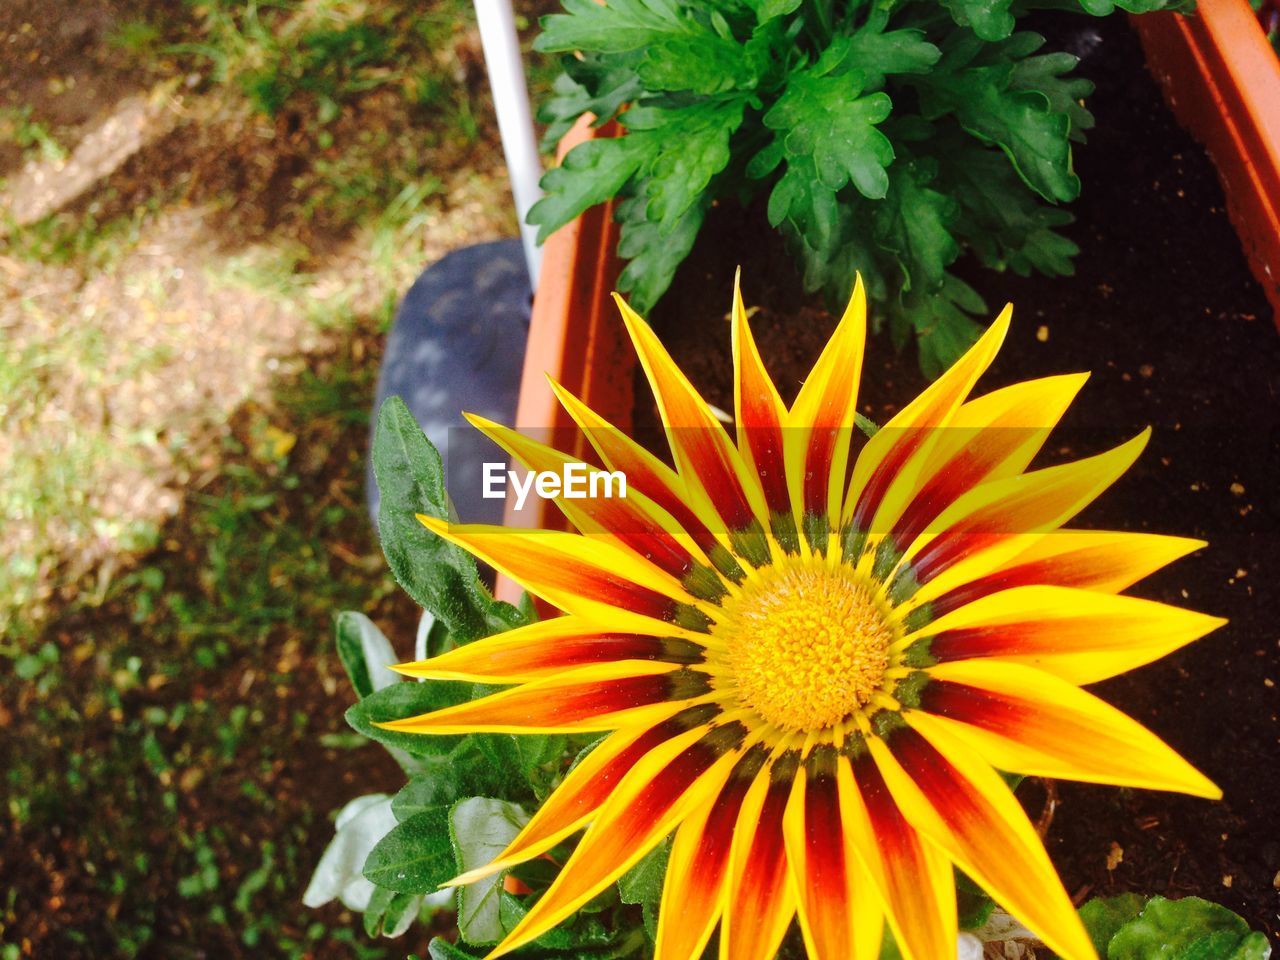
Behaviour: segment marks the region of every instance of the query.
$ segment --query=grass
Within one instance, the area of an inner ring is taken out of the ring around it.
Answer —
[[[105,179],[74,205],[0,238],[0,263],[24,274],[12,312],[0,313],[1,511],[27,538],[0,558],[0,719],[5,757],[0,815],[0,960],[30,957],[401,957],[426,941],[373,941],[337,906],[310,912],[299,903],[308,878],[332,832],[331,813],[354,795],[398,785],[399,773],[379,749],[354,747],[341,716],[352,697],[330,644],[331,614],[346,608],[368,611],[403,645],[417,617],[388,576],[362,505],[364,458],[377,361],[396,301],[426,261],[451,243],[449,206],[502,195],[467,171],[495,163],[496,147],[464,0],[350,2],[346,0],[206,1],[149,7],[150,17],[120,20],[100,34],[95,55],[154,84],[181,82],[186,119],[173,135]],[[213,398],[203,416],[178,423],[160,396],[156,418],[125,421],[106,413],[136,384],[180,366],[182,340],[142,348],[103,330],[83,303],[117,280],[131,310],[180,325],[186,339],[200,340],[210,320],[170,293],[166,272],[140,268],[167,216],[201,209],[197,270],[213,305],[240,301],[251,314],[300,316],[305,339],[266,388]],[[147,467],[159,452],[179,477],[177,514],[168,520],[102,510],[99,477]],[[76,135],[27,107],[0,115],[27,160],[60,159]],[[106,546],[91,566],[75,562],[88,543]]]
[[[347,759],[340,747],[341,713],[351,696],[328,641],[330,616],[341,608],[366,609],[411,629],[414,618],[381,563],[361,502],[362,464],[374,367],[354,361],[349,347],[281,388],[274,410],[250,404],[239,412],[223,446],[220,475],[203,490],[188,492],[179,518],[160,531],[161,547],[114,583],[97,605],[81,600],[47,626],[38,645],[5,645],[0,654],[11,661],[6,732],[22,745],[5,770],[8,828],[0,853],[16,898],[0,910],[0,940],[33,939],[55,956],[132,957],[166,943],[166,956],[185,956],[172,945],[218,945],[219,956],[390,956],[337,911],[317,915],[301,908],[299,895],[330,832],[327,816],[352,790],[328,774],[358,766],[370,790],[397,773],[371,748]]]

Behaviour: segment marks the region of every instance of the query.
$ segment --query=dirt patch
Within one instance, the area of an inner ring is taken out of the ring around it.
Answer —
[[[1203,536],[1211,547],[1142,583],[1134,593],[1231,618],[1229,626],[1148,668],[1100,685],[1097,692],[1157,732],[1225,789],[1221,804],[1157,793],[1063,784],[1049,849],[1076,897],[1132,890],[1176,896],[1195,894],[1224,904],[1276,938],[1280,841],[1275,834],[1275,799],[1280,793],[1280,598],[1271,587],[1280,577],[1276,491],[1280,345],[1265,298],[1250,274],[1226,216],[1216,175],[1203,150],[1178,128],[1142,64],[1141,51],[1124,19],[1045,18],[1039,25],[1055,45],[1086,54],[1080,69],[1099,85],[1089,104],[1099,122],[1076,157],[1084,188],[1069,235],[1082,249],[1073,279],[1018,278],[967,267],[964,276],[996,309],[1007,300],[1015,303],[1015,325],[983,389],[1050,374],[1092,369],[1093,376],[1045,453],[1045,461],[1098,452],[1153,424],[1155,436],[1138,465],[1080,518],[1084,526]],[[753,325],[783,395],[793,395],[835,324],[821,304],[805,298],[759,211],[715,210],[706,236],[751,236],[751,245],[702,242],[652,319],[681,365],[711,402],[732,410],[727,312],[733,273],[741,256],[747,303],[761,306]],[[924,386],[912,352],[896,355],[882,333],[871,342],[861,401],[864,413],[881,423]],[[650,444],[660,436],[646,387],[637,383],[636,427]],[[1041,800],[1032,788],[1025,800],[1038,813]]]

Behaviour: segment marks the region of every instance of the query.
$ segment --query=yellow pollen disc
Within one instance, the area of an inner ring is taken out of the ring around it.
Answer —
[[[853,572],[816,563],[775,568],[751,585],[733,603],[724,623],[730,666],[741,700],[774,725],[792,732],[830,727],[862,708],[883,684],[894,633],[887,611],[874,591],[854,578]]]

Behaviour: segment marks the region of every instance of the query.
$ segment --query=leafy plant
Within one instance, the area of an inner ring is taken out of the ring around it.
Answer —
[[[642,313],[659,300],[692,247],[713,202],[767,197],[767,221],[784,234],[801,267],[806,288],[845,298],[858,270],[887,313],[896,342],[918,337],[922,369],[934,376],[973,340],[978,328],[969,316],[986,311],[980,296],[950,269],[965,250],[991,269],[1068,275],[1077,246],[1057,231],[1072,219],[1059,205],[1080,193],[1070,151],[1094,121],[1081,102],[1093,85],[1070,74],[1077,61],[1070,53],[1042,52],[1042,36],[1014,31],[1015,15],[1027,6],[1007,0],[963,0],[884,2],[817,0],[727,0],[710,5],[673,0],[564,0],[564,13],[544,17],[536,49],[563,54],[563,72],[540,112],[550,146],[585,112],[601,123],[617,116],[625,135],[578,144],[542,181],[547,194],[528,214],[542,239],[592,205],[618,197],[619,253],[629,261],[618,282]],[[1134,13],[1179,5],[1183,0],[1125,0],[1117,5]],[[1096,16],[1112,12],[1112,0],[1078,0],[1079,8]]]
[[[506,935],[527,909],[526,900],[545,890],[554,873],[545,860],[523,865],[514,871],[525,894],[512,893],[502,875],[440,895],[439,886],[463,872],[486,864],[505,846],[578,757],[592,746],[592,738],[487,734],[428,737],[386,730],[376,724],[425,712],[492,692],[481,684],[404,681],[385,668],[394,660],[390,644],[367,618],[354,612],[337,617],[337,649],[359,699],[348,711],[347,720],[356,731],[386,747],[406,771],[407,784],[392,797],[374,794],[353,801],[339,813],[334,839],[318,867],[304,902],[315,907],[335,897],[364,913],[366,931],[396,936],[414,921],[444,907],[456,910],[460,945],[434,940],[429,953],[434,958],[471,958]],[[435,619],[425,636],[423,656],[531,621],[531,605],[517,607],[495,600],[485,588],[469,555],[431,534],[413,518],[419,513],[444,518],[449,510],[440,458],[403,403],[394,397],[380,411],[372,458],[380,492],[379,531],[391,569],[401,584]],[[625,957],[648,945],[661,888],[661,867],[645,861],[574,920],[538,941],[538,957]],[[562,862],[568,843],[550,852]]]

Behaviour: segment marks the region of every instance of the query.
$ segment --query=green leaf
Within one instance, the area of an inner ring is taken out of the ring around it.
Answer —
[[[691,35],[662,39],[648,46],[643,59],[637,68],[638,77],[647,91],[686,91],[707,95],[754,87],[756,78],[741,44],[708,32],[700,32]]]
[[[984,40],[995,41],[1008,37],[1013,29],[1015,21],[1011,11],[1011,0],[943,0],[943,4],[950,12],[958,25],[972,28],[975,33]]]
[[[591,140],[578,145],[567,153],[560,165],[549,170],[542,178],[541,186],[546,195],[531,207],[526,217],[528,223],[539,228],[537,239],[540,244],[555,230],[571,221],[586,210],[613,197],[660,146],[645,137],[624,136]]]
[[[653,849],[618,880],[619,897],[623,903],[642,905],[642,913],[648,934],[651,939],[656,937],[656,923],[671,845],[669,837]]]
[[[842,69],[854,71],[861,78],[863,91],[873,91],[883,88],[886,76],[899,75],[927,74],[942,56],[939,48],[926,40],[922,30],[912,28],[886,31],[889,15],[887,10],[879,9],[873,11],[866,21],[848,40],[848,50],[842,62]]]
[[[450,515],[440,457],[400,397],[389,397],[381,407],[371,456],[380,494],[378,526],[383,549],[393,574],[414,600],[446,625],[455,643],[465,643],[524,622],[519,613],[508,604],[494,600],[479,580],[474,560],[464,551],[429,532],[416,518],[419,513],[443,519]]]
[[[667,290],[678,267],[692,249],[710,204],[709,196],[692,207],[664,234],[663,225],[649,221],[643,213],[647,198],[642,195],[627,199],[618,205],[615,215],[621,226],[617,253],[628,261],[618,280],[618,290],[628,294],[632,307],[642,314],[646,314]]]
[[[773,193],[781,189],[786,197],[785,212],[775,210],[773,197],[770,202],[770,221],[776,225],[799,204],[814,204],[810,197],[820,189],[832,195],[850,182],[867,198],[883,198],[888,188],[887,167],[895,157],[891,143],[875,126],[890,116],[891,102],[883,92],[863,96],[859,77],[851,74],[828,74],[831,65],[820,61],[811,68],[792,74],[781,97],[765,115],[764,123],[781,142],[789,170]]]
[[[362,698],[374,692],[374,677],[378,678],[385,686],[386,681],[393,678],[398,682],[399,676],[386,669],[386,657],[391,651],[390,644],[378,628],[365,615],[352,611],[342,611],[335,619],[336,644],[339,657],[358,696]],[[379,657],[378,662],[370,663],[370,652]]]
[[[619,894],[622,902],[630,904],[658,903],[660,901],[671,844],[669,838],[656,846],[618,880]]]
[[[554,81],[551,95],[539,107],[536,118],[547,127],[540,144],[544,150],[551,150],[582,114],[589,113],[594,116],[593,126],[599,126],[612,118],[624,103],[637,97],[642,89],[635,67],[640,57],[631,55],[603,57],[593,54],[580,58],[571,56],[563,58],[563,71]]]
[[[407,718],[471,700],[471,685],[444,681],[417,682],[403,681],[371,694],[347,709],[345,719],[356,731],[376,741],[402,750],[416,757],[444,756],[456,749],[463,739],[457,735],[416,734],[384,729],[376,724]]]
[[[972,56],[981,49],[981,42],[967,43],[961,38],[953,42],[938,70],[920,83],[922,111],[928,120],[952,113],[966,131],[985,142],[996,144],[1005,152],[1024,181],[1045,198],[1054,201],[1073,200],[1079,193],[1080,184],[1072,169],[1069,134],[1072,122],[1066,113],[1055,112],[1047,96],[1037,90],[1019,89],[1013,85],[1014,63],[1007,61],[975,66]]]
[[[1109,945],[1116,932],[1139,915],[1146,903],[1146,898],[1133,893],[1127,893],[1111,898],[1094,898],[1080,907],[1079,914],[1100,958],[1106,958]]]
[[[449,815],[447,807],[434,807],[416,814],[395,827],[370,852],[363,869],[364,876],[375,885],[402,893],[423,894],[435,892],[439,886],[458,874],[449,834]]]
[[[450,838],[460,871],[465,872],[488,864],[508,846],[528,820],[527,814],[517,805],[501,800],[483,797],[471,797],[458,801],[449,813]],[[500,872],[487,878],[458,888],[458,922],[460,934],[465,941],[472,944],[492,944],[501,939],[507,933],[500,920],[500,897],[505,872]]]
[[[1046,96],[1053,111],[1066,115],[1070,121],[1070,138],[1077,142],[1085,142],[1085,131],[1093,128],[1095,120],[1082,101],[1094,91],[1094,84],[1085,77],[1067,76],[1078,64],[1079,58],[1067,52],[1055,52],[1037,56],[1028,56],[1016,62],[1010,80],[1010,89],[1036,91]],[[1038,39],[1037,49],[1043,41],[1037,34],[1029,34]]]
[[[998,270],[1010,269],[1022,276],[1034,270],[1050,275],[1071,275],[1074,271],[1073,258],[1079,251],[1076,245],[1055,231],[1073,220],[1068,212],[1043,205],[1034,194],[1025,188],[1000,151],[983,146],[956,129],[953,134],[941,130],[928,146],[940,165],[940,180],[946,193],[959,199],[961,209],[953,231],[967,242],[985,265]]]
[[[366,935],[370,937],[398,935],[398,929],[403,922],[407,925],[409,912],[416,914],[421,910],[423,901],[422,896],[417,894],[400,893],[384,887],[375,886],[368,905],[362,915],[363,925]]]
[[[939,290],[930,292],[910,291],[903,294],[900,300],[890,303],[891,330],[896,342],[900,343],[913,332],[916,336],[921,370],[930,379],[936,378],[956,361],[980,336],[982,329],[970,316],[985,313],[985,305],[980,296],[966,284],[947,273]]]
[[[1170,900],[1157,896],[1148,902],[1138,917],[1124,924],[1111,938],[1107,952],[1108,960],[1268,960],[1271,950],[1265,934],[1251,931],[1244,920],[1226,908],[1195,897]]]
[[[415,773],[394,797],[391,806],[397,819],[403,820],[430,807],[452,804],[463,797],[475,795],[499,796],[508,799],[532,799],[534,795],[529,786],[516,743],[518,739],[539,739],[496,734],[473,734],[466,736],[450,753],[422,758]],[[503,753],[503,744],[510,744]]]
[[[563,0],[564,13],[544,17],[541,22],[542,31],[533,46],[540,52],[574,52],[622,53],[642,48],[669,36],[696,33],[702,28],[674,0],[609,0],[608,5],[589,0]]]
[[[756,12],[758,22],[762,24],[774,19],[790,14],[800,7],[803,0],[745,0]]]
[[[437,936],[428,944],[428,953],[431,960],[475,960],[482,955],[469,953],[457,946]]]
[[[874,221],[875,234],[880,245],[898,256],[906,274],[906,288],[930,292],[942,285],[945,269],[959,255],[959,247],[950,231],[959,210],[955,199],[932,188],[936,173],[936,164],[926,159],[909,159],[895,164],[890,176],[890,188],[883,202],[875,206]]]
[[[739,95],[702,101],[681,107],[662,108],[638,105],[624,116],[623,121],[629,132],[626,138],[637,137],[652,145],[648,152],[650,159],[645,168],[646,219],[663,225],[674,224],[702,197],[712,177],[723,169],[730,160],[729,138],[742,122],[746,100]]]

